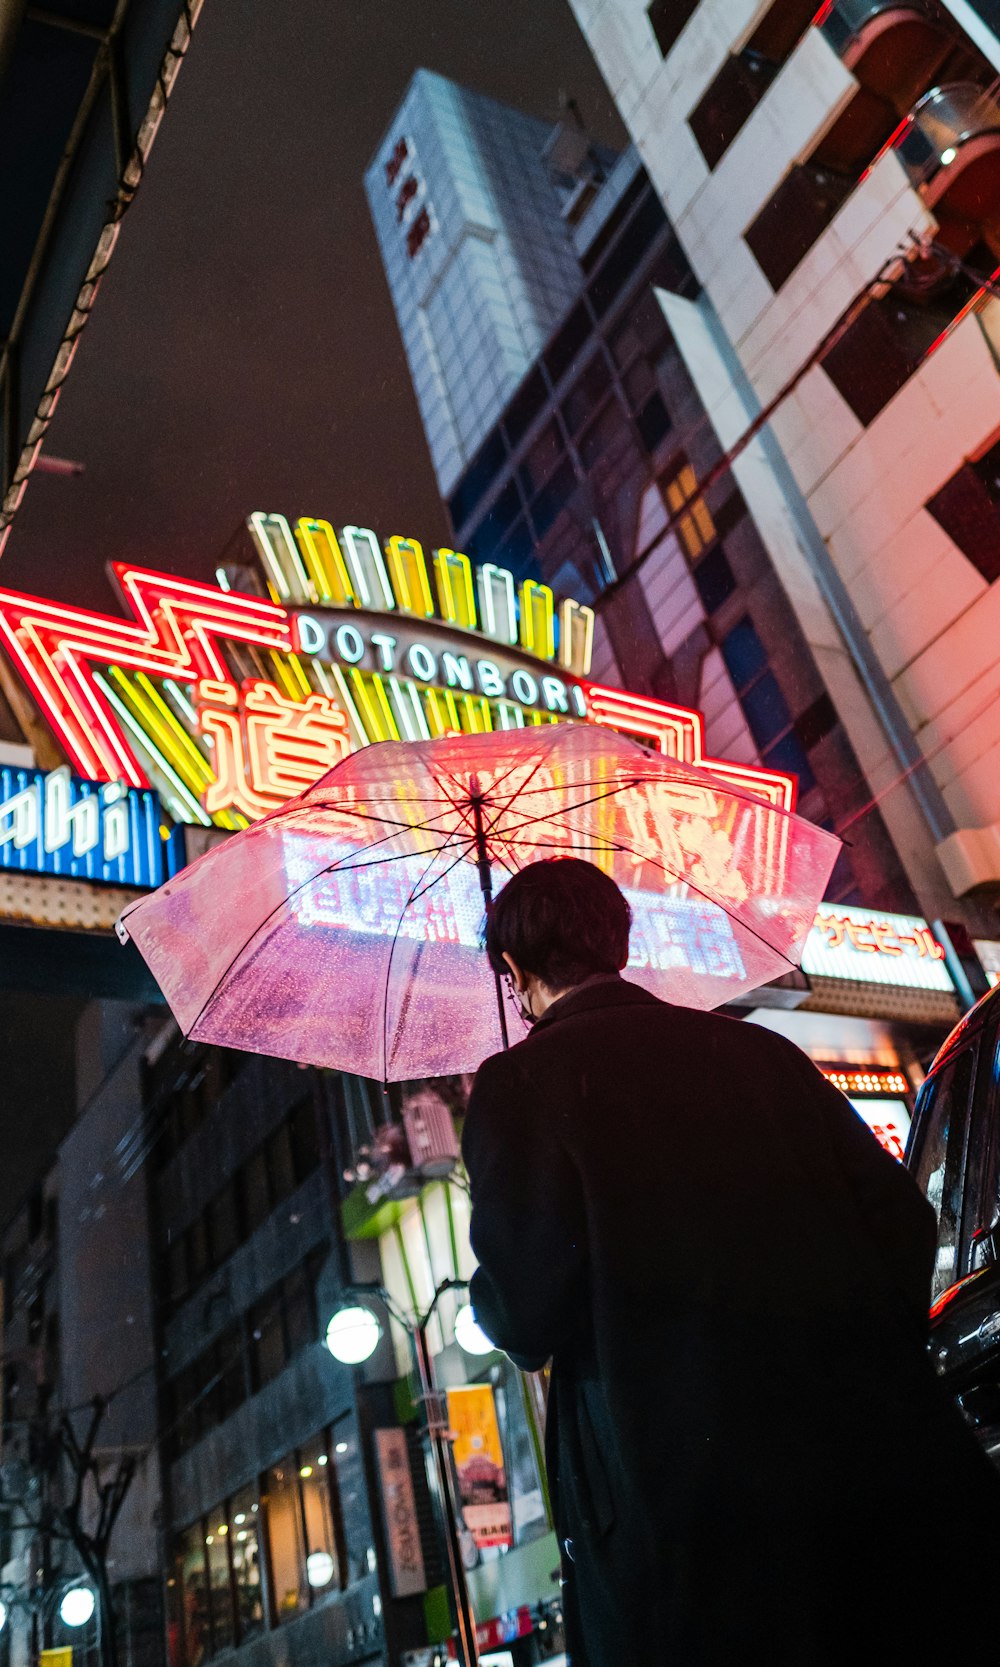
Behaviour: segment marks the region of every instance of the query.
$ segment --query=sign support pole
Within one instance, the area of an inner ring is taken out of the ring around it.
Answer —
[[[474,777],[470,786],[470,797],[472,808],[478,872],[487,915],[489,915],[493,900],[492,875],[483,816],[483,796],[479,786],[478,779]],[[494,971],[494,978],[503,1050],[510,1048],[503,988],[500,974]]]

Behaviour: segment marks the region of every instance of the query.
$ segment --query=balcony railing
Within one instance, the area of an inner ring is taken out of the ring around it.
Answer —
[[[900,23],[916,18],[932,21],[934,13],[925,0],[861,0],[838,0],[820,26],[821,31],[841,57],[846,57],[854,47],[861,45],[871,26],[881,20],[884,27],[897,19]]]
[[[1000,135],[1000,104],[995,93],[971,82],[957,82],[932,89],[919,100],[896,146],[900,158],[915,184],[926,184],[943,168],[948,168],[955,162],[962,148],[971,142],[989,135]]]
[[[843,0],[839,0],[820,28],[863,88],[892,104],[899,115],[903,115],[937,78],[956,42],[927,0]]]

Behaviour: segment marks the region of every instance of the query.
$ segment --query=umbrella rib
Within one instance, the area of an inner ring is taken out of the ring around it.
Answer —
[[[718,908],[745,931],[756,937],[762,945],[785,961],[792,969],[798,964],[749,923],[736,915],[722,902],[703,890],[687,875],[668,868],[653,856],[644,856],[640,860],[648,862],[659,869],[667,878],[688,887],[710,906]],[[557,841],[522,840],[518,838],[513,838],[507,842],[511,844],[524,844],[534,849],[565,849],[564,845]],[[609,854],[615,853],[633,856],[639,855],[627,845],[605,841],[599,849]],[[588,842],[570,849],[595,849],[595,838],[587,835],[584,830],[569,828],[569,832],[582,833]]]
[[[283,896],[257,925],[251,934],[235,953],[215,983],[186,1033],[192,1037],[194,1032],[222,985],[259,935],[279,911],[318,880],[335,871],[344,864],[346,871],[353,872],[365,868],[384,865],[401,859],[397,854],[347,866],[349,858],[339,858],[315,872]],[[451,834],[445,844],[432,854],[432,861],[450,842]],[[386,841],[393,836],[387,834]]]
[[[391,942],[386,967],[385,986],[383,1000],[383,1082],[388,1082],[388,1008],[392,963],[404,920],[409,909],[415,901],[448,875],[465,857],[470,848],[467,841],[456,857],[428,886],[420,890],[432,865],[457,835],[456,829],[442,847],[432,854],[430,860],[414,884],[402,908]]]

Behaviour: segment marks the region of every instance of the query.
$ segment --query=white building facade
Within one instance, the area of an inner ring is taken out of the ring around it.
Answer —
[[[765,541],[925,910],[943,916],[962,898],[969,921],[1000,896],[1000,303],[988,287],[1000,262],[1000,46],[980,5],[958,0],[948,12],[923,0],[806,0],[570,0],[705,294],[697,303],[663,295],[668,320],[723,446],[731,449],[774,401],[773,420],[733,458],[733,471]]]

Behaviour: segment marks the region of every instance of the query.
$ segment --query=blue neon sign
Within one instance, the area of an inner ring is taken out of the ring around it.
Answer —
[[[5,766],[0,767],[0,868],[9,872],[77,879],[141,889],[155,889],[184,863],[176,831],[166,839],[161,834],[161,813],[157,795],[151,790],[130,790],[122,783],[103,784],[75,778],[67,766],[48,773]]]

